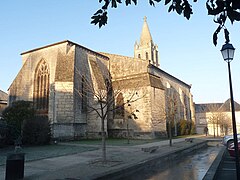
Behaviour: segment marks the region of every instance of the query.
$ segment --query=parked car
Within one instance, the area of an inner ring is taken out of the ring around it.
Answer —
[[[229,147],[230,144],[233,143],[234,140],[232,139],[234,139],[233,136],[234,135],[226,135],[223,137],[222,144],[225,145],[227,147]],[[240,134],[237,134],[237,137],[239,141],[240,139]]]
[[[229,146],[228,149],[228,153],[229,151],[230,156],[235,157],[235,150],[234,146],[235,148],[234,143],[233,141]],[[238,141],[238,151],[240,155],[240,141]]]

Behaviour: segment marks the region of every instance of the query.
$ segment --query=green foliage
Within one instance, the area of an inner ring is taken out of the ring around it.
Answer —
[[[51,130],[49,122],[47,117],[45,116],[36,116],[35,118],[29,119],[23,122],[23,143],[25,144],[36,145],[40,145],[49,144],[51,136]]]
[[[6,146],[4,145],[8,144],[7,140],[8,134],[9,133],[7,125],[5,121],[2,121],[0,118],[0,148]]]
[[[178,135],[182,136],[183,135],[188,135],[195,134],[195,126],[194,122],[185,120],[180,120],[177,125]]]
[[[219,0],[208,0],[206,3],[206,7],[208,11],[208,15],[212,15],[215,17],[214,20],[215,23],[219,24],[218,28],[216,30],[213,35],[213,42],[216,47],[217,44],[218,34],[223,28],[226,42],[227,44],[230,40],[229,39],[229,33],[226,28],[225,25],[226,20],[229,19],[233,25],[234,20],[235,21],[240,21],[240,11],[239,13],[240,7],[240,1],[234,0],[225,0],[227,1]]]
[[[26,101],[16,101],[10,106],[5,109],[2,114],[3,119],[7,124],[7,126],[9,130],[8,136],[7,138],[10,143],[11,143],[19,137],[21,136],[22,126],[23,121],[31,119],[34,117],[34,110],[31,103]]]
[[[104,24],[105,26],[107,23],[108,18],[107,13],[108,7],[111,6],[111,8],[117,8],[118,5],[122,3],[122,0],[104,0],[99,0],[99,3],[103,3],[103,6],[98,10],[96,12],[91,18],[92,19],[91,24],[97,25],[98,24],[100,29]],[[168,12],[175,11],[176,11],[177,14],[182,15],[187,19],[190,19],[191,14],[193,14],[192,7],[189,3],[188,0],[165,0],[164,5],[169,5]],[[126,6],[131,5],[133,1],[134,6],[135,5],[137,5],[137,0],[123,0],[124,1]],[[155,3],[158,3],[162,0],[149,0],[149,4],[154,7],[155,7]],[[193,0],[193,2],[196,2],[198,0]]]
[[[178,124],[178,135],[182,136],[180,135],[186,135],[187,127],[187,121],[185,120],[180,120],[180,122]]]
[[[196,126],[194,122],[192,120],[191,122],[191,126],[190,133],[191,135],[196,134]]]
[[[229,37],[229,33],[226,28],[225,25],[226,20],[229,19],[232,23],[235,21],[240,21],[240,1],[236,0],[207,0],[206,4],[207,12],[208,10],[208,15],[212,15],[215,16],[214,21],[215,23],[219,24],[218,28],[216,30],[213,35],[213,43],[216,47],[217,44],[218,34],[223,28],[224,30],[224,34],[226,42],[227,44],[230,40]],[[99,24],[99,28],[103,27],[102,26],[107,24],[108,17],[107,13],[108,11],[108,7],[115,8],[124,1],[126,6],[130,5],[132,4],[137,5],[138,0],[99,0],[99,3],[103,3],[103,6],[90,18],[92,19],[91,23],[95,25]],[[189,2],[189,0],[165,0],[164,3],[165,6],[168,6],[168,12],[174,12],[174,10],[177,14],[182,15],[187,19],[189,20],[191,16],[193,13],[192,6]],[[149,0],[149,5],[153,6],[154,8],[156,3],[160,3],[161,0]],[[193,2],[197,2],[197,0],[193,0]]]

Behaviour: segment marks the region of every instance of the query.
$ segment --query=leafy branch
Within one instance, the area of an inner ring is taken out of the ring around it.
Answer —
[[[206,7],[208,11],[208,15],[213,15],[214,17],[214,22],[220,25],[218,27],[216,30],[213,35],[213,43],[216,47],[219,32],[223,29],[224,31],[225,39],[227,44],[230,40],[229,36],[229,32],[227,29],[225,25],[227,19],[229,19],[233,25],[234,21],[240,21],[240,12],[239,14],[240,8],[240,1],[232,0],[208,0],[206,3]]]
[[[101,3],[104,5],[98,10],[97,10],[91,18],[92,19],[91,24],[98,25],[100,29],[103,25],[106,25],[108,20],[108,9],[109,7],[114,8],[116,8],[124,1],[126,6],[131,5],[137,5],[138,0],[99,0],[99,3]],[[182,15],[187,19],[189,20],[191,16],[193,13],[191,4],[189,4],[188,0],[165,0],[164,5],[169,5],[168,12],[175,11],[177,14]],[[162,0],[149,0],[149,4],[154,7],[155,7],[155,4],[160,2]],[[198,0],[193,0],[193,2],[196,2]]]
[[[240,21],[240,1],[236,0],[207,0],[206,4],[207,12],[208,10],[208,15],[213,16],[214,16],[214,22],[218,24],[218,26],[213,35],[213,43],[216,47],[217,43],[218,35],[223,29],[226,42],[227,44],[230,40],[229,36],[229,32],[227,29],[225,25],[225,24],[228,18],[232,24],[236,21]],[[124,1],[126,6],[133,5],[137,5],[138,1],[139,0],[99,0],[99,3],[103,5],[102,6],[99,10],[97,10],[91,18],[92,19],[91,24],[98,25],[100,29],[102,26],[107,24],[108,18],[108,9],[111,8],[117,8],[121,3],[122,5]],[[183,15],[188,21],[193,13],[192,6],[189,2],[189,0],[161,0],[163,1],[164,1],[164,5],[168,6],[168,12],[175,12],[180,15]],[[149,1],[149,5],[155,7],[155,4],[159,3],[162,1],[160,0],[147,0]],[[197,0],[192,0],[193,2],[197,2]]]

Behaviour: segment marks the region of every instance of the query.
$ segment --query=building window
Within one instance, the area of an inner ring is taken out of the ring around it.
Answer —
[[[148,60],[149,59],[148,54],[148,52],[146,52],[146,60]]]
[[[44,60],[40,62],[36,69],[35,75],[34,92],[34,105],[36,109],[38,114],[44,114],[48,113],[49,95],[49,78],[50,76],[49,69],[47,64]]]
[[[141,58],[141,56],[142,55],[138,54],[138,58]]]

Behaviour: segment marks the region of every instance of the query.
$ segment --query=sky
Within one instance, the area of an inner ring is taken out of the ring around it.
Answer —
[[[224,42],[223,33],[219,33],[218,45],[214,46],[212,42],[212,36],[217,27],[213,21],[213,17],[207,15],[207,11],[205,7],[205,1],[200,1],[194,4],[191,0],[193,7],[193,15],[189,21],[175,13],[168,13],[168,7],[162,2],[153,7],[148,4],[148,0],[139,0],[137,7],[133,5],[127,7],[123,4],[116,9],[110,9],[109,12],[108,24],[100,29],[96,26],[90,24],[92,15],[102,6],[95,0],[0,0],[0,31],[1,49],[0,62],[1,66],[0,75],[0,89],[6,92],[22,66],[21,53],[33,49],[65,40],[69,40],[98,52],[105,52],[132,57],[134,52],[134,45],[135,41],[140,39],[143,22],[143,17],[146,16],[147,20],[154,43],[158,45],[160,61],[160,68],[165,71],[192,86],[191,91],[193,95],[193,99],[195,103],[217,103],[226,101],[230,97],[227,64],[223,59],[220,50]],[[234,100],[240,103],[240,35],[239,37],[240,24],[235,22],[232,26],[229,22],[227,26],[230,33],[230,41],[236,49],[234,59],[231,63],[231,67],[233,88]]]

